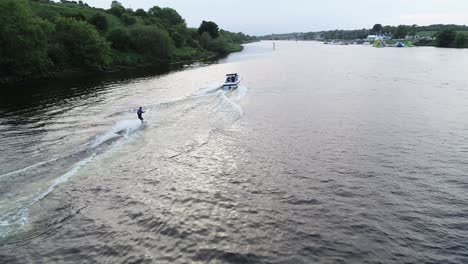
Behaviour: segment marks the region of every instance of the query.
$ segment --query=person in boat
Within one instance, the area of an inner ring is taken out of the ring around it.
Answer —
[[[140,106],[137,112],[137,114],[138,118],[141,120],[142,123],[144,120],[142,116],[143,113],[146,113],[142,110],[142,106],[141,108]]]

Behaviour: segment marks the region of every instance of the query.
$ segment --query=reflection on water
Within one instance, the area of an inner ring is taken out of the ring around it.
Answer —
[[[43,88],[35,87],[31,95],[15,94],[2,97],[0,105],[0,258],[7,263],[41,262],[178,263],[194,262],[245,263],[466,263],[467,217],[468,161],[468,80],[463,73],[468,65],[468,55],[465,50],[425,48],[403,49],[376,49],[360,46],[328,46],[310,42],[278,42],[274,53],[269,42],[247,44],[245,51],[231,56],[217,64],[195,67],[154,77],[128,78],[119,81],[87,80]],[[242,86],[233,91],[218,90],[226,72],[243,74]],[[134,113],[139,106],[144,106],[147,123],[141,124]]]

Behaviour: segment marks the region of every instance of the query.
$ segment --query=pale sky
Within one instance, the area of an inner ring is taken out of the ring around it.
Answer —
[[[126,7],[147,9],[155,5],[162,7],[170,7],[176,9],[186,21],[189,27],[198,27],[202,20],[210,20],[215,22],[222,28],[230,31],[247,33],[253,35],[264,35],[274,33],[302,32],[339,29],[351,29],[370,28],[376,23],[393,25],[404,24],[416,24],[420,25],[437,24],[468,24],[468,0],[286,0],[153,0],[119,0]],[[108,9],[112,0],[82,0],[92,6]]]

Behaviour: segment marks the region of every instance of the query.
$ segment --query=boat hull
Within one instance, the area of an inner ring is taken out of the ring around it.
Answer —
[[[239,75],[238,78],[236,82],[227,82],[223,84],[223,89],[227,89],[227,90],[239,88],[238,87],[241,81],[241,77]]]
[[[223,87],[223,89],[234,89],[238,88],[239,84],[224,84]]]

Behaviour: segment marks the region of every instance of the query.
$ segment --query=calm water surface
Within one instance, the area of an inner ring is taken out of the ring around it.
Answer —
[[[0,263],[418,263],[468,263],[468,76],[468,50],[434,48],[378,49],[362,46],[330,46],[307,42],[278,42],[273,53],[271,41],[248,44],[242,53],[232,55],[216,64],[189,68],[155,77],[131,78],[119,81],[77,82],[51,87],[31,87],[33,92],[1,93],[0,105]],[[243,76],[242,86],[232,92],[218,89],[226,73],[237,72]],[[140,124],[135,113],[138,106],[144,106],[147,123]]]

